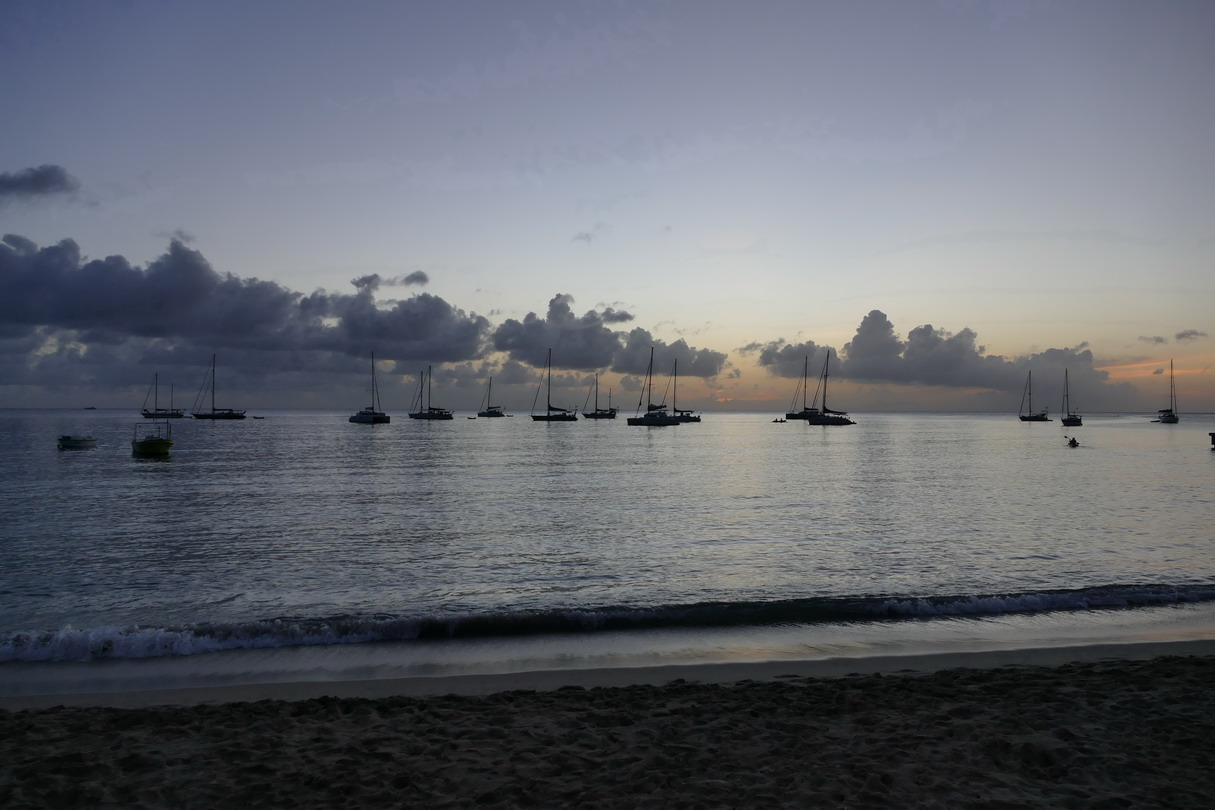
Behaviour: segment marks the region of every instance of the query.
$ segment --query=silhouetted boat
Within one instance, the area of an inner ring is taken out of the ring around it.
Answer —
[[[381,410],[381,406],[375,369],[374,352],[371,356],[371,404],[350,417],[348,421],[352,423],[365,424],[390,424],[390,416]]]
[[[1039,411],[1034,411],[1032,404],[1032,371],[1027,373],[1027,379],[1019,411],[1019,420],[1025,422],[1047,422],[1052,421],[1048,416],[1048,411],[1044,408]]]
[[[186,415],[184,409],[176,409],[172,407],[173,401],[173,388],[171,384],[170,408],[160,408],[158,404],[158,371],[154,376],[154,381],[145,397],[141,413],[144,418],[156,419],[182,418]],[[149,410],[146,406],[148,397],[153,397],[153,409]]]
[[[846,412],[832,410],[827,407],[827,384],[829,372],[830,349],[828,351],[813,399],[807,405],[808,387],[808,355],[804,362],[803,379],[795,392],[793,401],[795,405],[800,392],[802,399],[802,408],[798,411],[791,411],[786,414],[786,419],[804,421],[811,425],[834,426],[842,426],[856,424],[848,416]],[[821,395],[822,407],[818,407]]]
[[[486,394],[482,404],[482,409],[477,412],[477,417],[484,417],[493,418],[506,416],[501,405],[496,405],[492,404],[492,375],[488,381]]]
[[[203,382],[191,413],[195,419],[221,420],[239,420],[245,418],[245,410],[239,410],[228,408],[215,408],[215,392],[216,388],[215,380],[216,357],[213,353],[212,365]],[[210,410],[201,410],[200,405],[209,380],[210,384]]]
[[[86,436],[60,435],[57,441],[58,448],[62,450],[88,449],[92,449],[96,447],[97,441],[96,437]]]
[[[651,355],[647,369],[646,380],[641,393],[635,416],[626,418],[627,424],[631,426],[670,426],[680,424],[680,420],[667,411],[665,403],[657,405],[652,403],[652,375],[654,348],[651,346]],[[644,403],[646,412],[642,413],[642,403]]]
[[[452,411],[441,407],[433,406],[431,402],[432,368],[428,366],[427,370],[420,375],[418,394],[416,400],[417,410],[407,414],[412,419],[437,420],[450,420],[454,419]]]
[[[132,444],[132,454],[140,456],[166,455],[174,444],[171,436],[171,424],[167,422],[138,423],[134,429]]]
[[[1082,426],[1082,417],[1072,411],[1071,406],[1069,393],[1068,374],[1067,369],[1065,369],[1065,380],[1062,407],[1061,425],[1067,427]]]
[[[1177,403],[1175,389],[1173,365],[1173,361],[1171,358],[1170,363],[1170,381],[1169,408],[1158,410],[1158,419],[1152,420],[1162,423],[1171,424],[1175,424],[1179,422],[1179,417],[1177,413]]]
[[[546,396],[546,412],[542,414],[534,413],[540,390],[540,384],[533,402],[531,417],[533,421],[566,422],[578,421],[576,411],[553,406],[551,402],[551,357],[552,351],[550,346],[546,356],[545,372],[547,385]]]
[[[673,365],[672,378],[672,403],[671,412],[678,421],[682,423],[697,423],[701,422],[701,416],[696,414],[694,410],[683,409],[679,409],[676,403],[677,381],[677,359]]]
[[[615,419],[617,415],[617,408],[611,406],[611,392],[609,388],[608,401],[608,408],[600,408],[598,402],[599,391],[598,378],[598,374],[596,371],[593,385],[594,395],[594,409],[589,411],[585,409],[585,403],[582,417],[589,419]],[[588,390],[588,402],[590,398],[590,393]]]

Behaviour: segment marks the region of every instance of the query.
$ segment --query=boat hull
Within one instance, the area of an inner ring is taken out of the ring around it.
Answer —
[[[389,424],[391,417],[385,413],[371,410],[364,410],[349,417],[349,422],[359,424]]]
[[[478,411],[477,415],[478,417],[489,418],[505,417],[506,415],[501,409],[492,409],[490,410]]]
[[[97,439],[93,437],[81,437],[77,436],[61,435],[57,441],[58,448],[62,450],[92,449],[96,447]]]
[[[169,453],[174,443],[173,440],[156,437],[150,437],[143,439],[137,439],[132,441],[132,454],[142,456],[164,455]]]
[[[555,414],[531,414],[532,421],[549,422],[571,422],[579,420],[577,415],[568,413],[559,413]]]
[[[410,419],[432,420],[452,420],[455,416],[450,412],[439,413],[433,412],[417,412],[408,414]]]
[[[631,426],[672,426],[681,424],[681,420],[676,417],[665,415],[656,416],[656,415],[649,414],[644,416],[630,417],[626,419],[627,424]]]
[[[213,420],[242,420],[246,418],[246,413],[242,410],[223,409],[207,412],[193,412],[192,415],[194,419]]]
[[[1048,422],[1053,421],[1044,413],[1037,414],[1020,415],[1019,420],[1023,422]]]
[[[590,419],[616,419],[617,413],[614,409],[610,411],[605,411],[601,410],[597,411],[587,411],[582,414],[583,418]]]
[[[151,410],[143,409],[142,414],[143,418],[154,419],[169,419],[184,418],[185,414],[184,410],[178,409],[161,409]]]
[[[1179,417],[1174,413],[1161,411],[1156,421],[1167,424],[1175,424],[1179,422]]]
[[[1061,426],[1070,427],[1082,426],[1083,422],[1081,417],[1076,415],[1069,415],[1069,416],[1061,418]]]

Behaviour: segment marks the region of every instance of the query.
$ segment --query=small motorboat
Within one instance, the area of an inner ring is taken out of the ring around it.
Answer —
[[[58,448],[62,450],[69,449],[92,449],[96,447],[97,441],[96,437],[86,436],[60,435],[57,441]]]
[[[132,443],[132,453],[136,456],[162,456],[168,454],[174,443],[171,437],[171,425],[167,422],[154,422],[150,424],[140,424],[135,427]]]

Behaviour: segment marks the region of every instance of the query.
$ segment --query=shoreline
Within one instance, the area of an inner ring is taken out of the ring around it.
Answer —
[[[958,655],[658,668],[630,671],[571,671],[454,679],[439,696],[436,683],[364,682],[277,685],[277,700],[239,691],[174,696],[175,704],[143,708],[85,705],[0,712],[0,804],[26,808],[226,806],[320,808],[339,806],[515,807],[1092,807],[1200,808],[1215,805],[1215,689],[1215,656],[1208,641]],[[348,696],[307,697],[317,691]]]
[[[1023,666],[1045,667],[1113,660],[1141,661],[1164,656],[1215,656],[1215,638],[1182,641],[1114,643],[978,651],[729,663],[685,664],[655,666],[541,670],[492,674],[472,674],[348,680],[311,680],[119,691],[0,695],[0,710],[13,711],[46,709],[58,706],[73,707],[147,708],[163,706],[189,706],[272,700],[296,701],[329,698],[437,697],[446,695],[483,696],[520,690],[551,691],[567,688],[612,688],[644,685],[657,686],[676,681],[716,685],[750,681],[768,682],[796,678],[834,679],[860,675],[895,674],[919,675],[955,669],[988,669]]]

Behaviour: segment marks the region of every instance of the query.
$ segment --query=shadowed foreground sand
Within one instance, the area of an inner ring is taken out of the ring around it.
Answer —
[[[0,712],[0,805],[7,807],[648,807],[1215,807],[1215,657],[1172,657],[1157,659],[820,679],[794,678],[720,685],[684,683],[440,697],[332,698],[135,709],[84,707]]]

